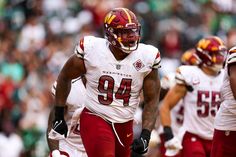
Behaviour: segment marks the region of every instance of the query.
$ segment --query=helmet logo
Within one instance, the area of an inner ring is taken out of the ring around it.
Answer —
[[[110,12],[105,18],[104,23],[110,24],[116,16],[117,15],[112,15]]]
[[[199,45],[198,46],[204,49],[206,49],[208,45],[209,45],[211,41],[209,40],[203,39],[199,41]]]

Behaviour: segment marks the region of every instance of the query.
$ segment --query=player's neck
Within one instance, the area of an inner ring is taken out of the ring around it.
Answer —
[[[218,72],[214,71],[211,69],[205,66],[201,66],[202,71],[208,75],[212,76],[216,76],[220,73]]]
[[[119,49],[114,47],[114,46],[109,45],[109,48],[116,59],[117,60],[122,60],[128,56],[129,54],[128,53],[124,53],[123,51]]]

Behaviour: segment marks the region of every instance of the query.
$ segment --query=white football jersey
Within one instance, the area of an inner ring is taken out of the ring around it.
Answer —
[[[228,71],[228,65],[236,62],[236,53],[231,53],[227,58],[226,63],[224,71],[224,79],[223,84],[221,88],[222,102],[219,110],[215,119],[215,128],[219,130],[225,130],[236,131],[236,101],[233,95],[230,85]]]
[[[172,108],[170,112],[171,116],[171,127],[174,135],[177,136],[179,129],[182,126],[183,122],[184,107],[183,102],[184,101],[180,100],[177,105]],[[175,77],[175,73],[170,73],[166,75],[161,79],[161,87],[164,89],[169,89],[175,85],[176,84]],[[158,130],[159,135],[160,134],[163,133],[163,128],[161,125]]]
[[[62,139],[62,140],[66,141],[61,143],[63,143],[67,142],[68,144],[74,148],[74,149],[79,150],[84,152],[85,151],[80,134],[79,127],[79,117],[81,112],[82,112],[86,95],[85,94],[86,90],[81,78],[76,79],[72,80],[71,89],[71,90],[66,101],[68,109],[65,116],[65,119],[68,126],[69,134],[66,139]],[[55,95],[56,83],[57,82],[55,82],[52,88],[52,94]],[[64,144],[60,144],[60,141],[59,140],[59,145],[61,146]],[[64,148],[60,148],[61,151]],[[69,153],[68,150],[65,152]]]
[[[87,80],[86,85],[86,97],[85,104],[86,108],[98,114],[111,122],[118,123],[126,122],[133,119],[134,113],[139,103],[139,98],[143,83],[144,78],[150,73],[152,69],[159,68],[160,64],[160,54],[157,48],[150,45],[139,44],[138,49],[129,54],[126,58],[120,61],[116,60],[109,48],[109,45],[106,39],[89,36],[85,36],[75,48],[75,54],[79,57],[83,58],[87,72],[86,72],[85,76]]]
[[[185,96],[183,100],[184,106],[184,118],[183,127],[189,132],[195,134],[204,139],[210,140],[213,138],[214,124],[214,119],[217,111],[220,105],[220,87],[223,82],[223,70],[216,76],[211,76],[204,73],[200,68],[196,66],[191,66],[185,65],[181,66],[177,69],[176,76],[176,83],[180,84],[184,84],[189,89]]]

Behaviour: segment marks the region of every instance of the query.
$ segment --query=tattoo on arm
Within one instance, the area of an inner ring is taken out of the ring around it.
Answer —
[[[158,106],[160,91],[160,82],[157,70],[154,70],[145,78],[143,88],[144,95],[144,99],[145,103],[143,112],[142,117],[142,127],[151,131],[152,131],[155,125],[157,116],[158,116]]]

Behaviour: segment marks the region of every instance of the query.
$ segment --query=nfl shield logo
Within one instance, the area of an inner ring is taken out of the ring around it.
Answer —
[[[140,59],[135,62],[133,64],[136,70],[138,71],[144,67],[144,65]]]
[[[117,64],[116,67],[116,68],[118,71],[121,67],[121,65]]]

